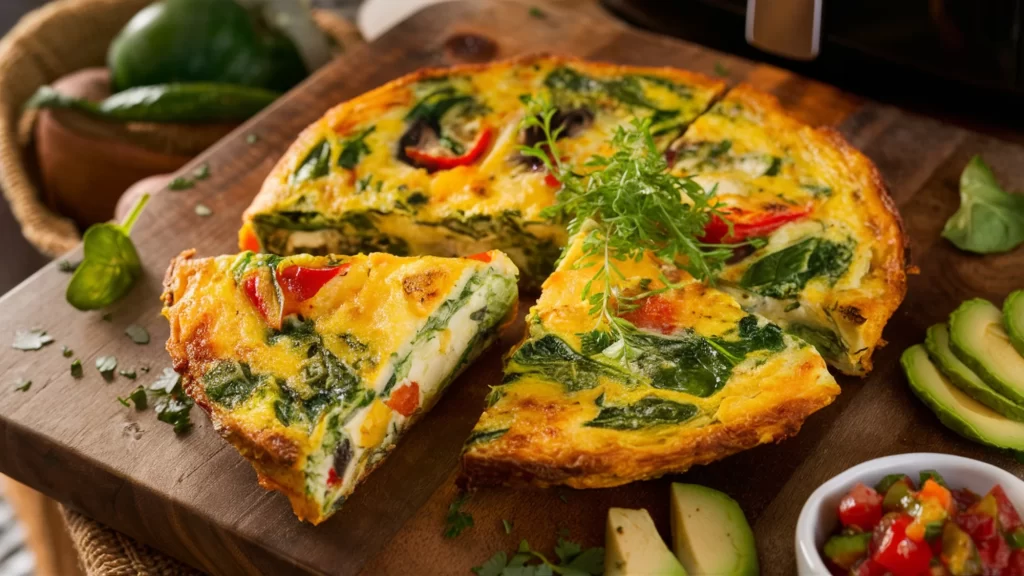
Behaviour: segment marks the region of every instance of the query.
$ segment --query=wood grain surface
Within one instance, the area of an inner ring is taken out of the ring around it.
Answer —
[[[901,350],[924,339],[924,328],[943,319],[963,299],[980,295],[999,302],[1010,290],[1024,286],[1024,251],[982,258],[958,252],[938,235],[944,222],[958,207],[958,175],[970,156],[981,153],[1009,189],[1024,189],[1024,148],[885,105],[864,101],[831,87],[685,43],[639,32],[618,24],[591,5],[544,8],[544,18],[531,16],[528,2],[481,0],[438,5],[418,14],[376,42],[337,61],[188,166],[209,162],[211,177],[186,192],[159,192],[136,226],[135,236],[146,275],[128,297],[111,308],[112,320],[73,310],[62,297],[69,277],[50,265],[0,300],[0,343],[9,342],[17,328],[46,328],[57,342],[35,353],[0,347],[0,471],[211,574],[312,572],[350,575],[465,574],[500,549],[512,550],[522,538],[549,552],[560,528],[587,546],[603,545],[604,519],[608,506],[647,507],[667,537],[668,482],[676,480],[706,484],[736,497],[754,526],[764,575],[795,573],[793,537],[797,514],[813,489],[844,469],[880,455],[935,450],[982,459],[1024,476],[1024,466],[1008,456],[972,444],[947,431],[909,391],[897,362]],[[630,64],[677,66],[712,74],[720,63],[732,84],[742,81],[776,94],[793,114],[811,124],[834,125],[878,164],[902,213],[921,274],[911,278],[908,297],[884,333],[891,344],[876,355],[876,370],[866,379],[839,378],[844,391],[834,404],[810,418],[799,435],[780,444],[761,447],[679,476],[607,490],[488,490],[475,493],[466,506],[476,524],[455,540],[442,539],[443,517],[455,493],[454,479],[460,446],[482,410],[488,385],[500,381],[501,354],[522,335],[521,321],[470,369],[331,520],[317,528],[296,521],[284,497],[258,488],[251,466],[217,436],[200,410],[193,410],[195,430],[179,439],[150,412],[134,412],[115,401],[141,382],[148,384],[169,361],[161,345],[169,331],[159,312],[160,281],[170,257],[191,246],[204,256],[234,251],[240,215],[275,162],[299,131],[331,106],[417,68],[545,50]],[[120,377],[108,385],[93,366],[96,356],[113,354],[126,369],[146,365],[154,370],[137,382]],[[122,333],[131,322],[147,326],[154,341],[138,347]],[[85,365],[85,378],[73,380],[60,346],[69,345]],[[19,376],[33,380],[30,392],[12,391]],[[207,219],[193,213],[199,201],[214,210]],[[502,518],[514,523],[510,536],[501,527]]]

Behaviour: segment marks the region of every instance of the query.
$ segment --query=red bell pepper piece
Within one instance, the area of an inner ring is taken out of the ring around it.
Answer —
[[[862,483],[857,483],[839,503],[838,511],[839,519],[844,527],[854,526],[863,531],[869,531],[881,520],[883,497],[878,492]]]
[[[546,185],[552,188],[561,188],[561,183],[556,176],[550,173],[545,175],[544,181]]]
[[[273,270],[267,267],[260,267],[247,274],[242,283],[242,288],[249,300],[268,324],[277,331],[281,329],[283,317],[283,307],[279,290],[273,276]]]
[[[493,259],[492,255],[488,252],[482,252],[471,255],[465,257],[468,259],[475,260],[486,263],[490,263]]]
[[[246,222],[239,231],[239,243],[240,249],[256,252],[262,252],[262,247],[260,241],[254,230],[252,225],[250,222]]]
[[[785,224],[806,217],[811,211],[811,206],[791,206],[778,211],[762,212],[751,211],[736,207],[723,210],[723,214],[733,225],[733,232],[729,234],[728,223],[719,216],[714,215],[706,226],[701,241],[712,244],[741,242],[750,238],[766,236]]]
[[[933,555],[930,548],[926,542],[916,542],[906,536],[906,529],[913,521],[912,517],[906,514],[886,516],[875,528],[873,535],[872,546],[873,550],[872,559],[891,572],[895,576],[922,576],[928,573],[929,568]]]
[[[277,272],[277,279],[289,303],[303,302],[315,296],[326,283],[338,276],[347,274],[350,264],[346,263],[339,266],[320,268],[311,268],[299,266],[291,266]]]
[[[429,171],[448,170],[460,166],[469,165],[478,159],[489,146],[493,130],[489,127],[484,127],[480,132],[475,143],[462,156],[441,156],[428,153],[413,147],[408,147],[404,149],[406,156],[419,166],[425,168]]]
[[[981,513],[973,512],[960,513],[956,518],[956,522],[972,539],[976,544],[980,544],[991,539],[999,536],[996,527],[995,520],[991,517]]]
[[[391,395],[385,403],[391,409],[405,417],[409,417],[418,408],[420,399],[420,392],[418,383],[414,381],[392,391]]]
[[[982,542],[976,542],[978,549],[979,555],[985,574],[1002,574],[1009,564],[1013,550],[1003,537],[999,536]]]
[[[620,316],[639,328],[658,330],[666,335],[675,332],[678,327],[678,322],[676,318],[676,308],[672,301],[658,295],[654,295],[644,299],[638,307]]]
[[[1019,549],[1012,552],[1009,563],[1005,571],[1006,576],[1024,576],[1024,549]]]
[[[869,558],[866,558],[850,569],[849,576],[884,576],[888,574],[888,570],[880,564]]]
[[[341,482],[341,478],[338,475],[334,468],[331,468],[328,473],[328,477],[327,482],[329,486],[334,486]]]

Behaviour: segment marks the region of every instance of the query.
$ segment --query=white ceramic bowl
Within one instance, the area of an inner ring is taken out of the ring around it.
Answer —
[[[805,504],[799,517],[795,536],[798,572],[799,576],[827,576],[829,572],[819,552],[838,523],[837,510],[840,499],[858,482],[872,487],[887,474],[904,473],[916,480],[920,470],[937,470],[947,481],[951,488],[966,488],[983,495],[996,484],[1001,485],[1018,510],[1024,511],[1024,481],[1004,470],[979,461],[951,455],[932,453],[912,453],[874,459],[851,468],[829,480],[814,491]]]

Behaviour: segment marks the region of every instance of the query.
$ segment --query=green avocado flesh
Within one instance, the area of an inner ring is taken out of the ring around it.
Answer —
[[[609,508],[606,532],[605,576],[688,576],[686,571],[662,540],[647,510],[636,510],[616,508]]]
[[[912,390],[937,416],[942,423],[952,430],[969,439],[996,447],[1020,451],[1024,450],[1024,424],[1006,418],[965,394],[953,385],[930,360],[926,348],[922,345],[916,345],[907,349],[901,357],[901,362]]]
[[[1008,336],[1002,324],[1003,316],[1000,310],[989,301],[982,299],[975,299],[964,302],[950,317],[950,330],[951,348],[958,358],[994,389],[1018,404],[1024,405],[1024,359],[1011,344]]]
[[[690,574],[712,574],[724,576],[756,576],[760,571],[753,533],[738,503],[724,493],[700,485],[673,483],[671,498],[671,520],[674,552]]]
[[[946,324],[937,324],[928,329],[925,345],[932,360],[946,377],[961,391],[1004,416],[1011,419],[1024,422],[1024,407],[1018,405],[1006,397],[992,389],[976,374],[955,356],[950,347],[949,332]]]
[[[1017,290],[1009,295],[1004,302],[1003,311],[1004,321],[1006,330],[1010,338],[1011,343],[1020,354],[1024,356],[1024,290]]]

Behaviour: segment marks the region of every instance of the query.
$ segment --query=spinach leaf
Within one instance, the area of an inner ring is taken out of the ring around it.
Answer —
[[[658,335],[641,332],[627,333],[627,344],[637,352],[635,358],[627,361],[633,370],[647,376],[652,387],[683,392],[700,397],[711,396],[725,386],[738,359],[726,355],[712,345],[710,341],[694,333],[689,333],[677,338],[668,338]]]
[[[346,139],[342,143],[342,149],[337,162],[339,166],[350,170],[354,169],[363,155],[371,153],[371,150],[365,141],[366,137],[375,131],[375,126],[371,126]]]
[[[290,178],[289,184],[295,184],[324,177],[329,173],[329,164],[331,153],[331,145],[325,138],[312,148],[312,149],[302,161]]]
[[[785,346],[783,331],[779,326],[769,323],[759,326],[758,318],[753,315],[749,315],[740,320],[738,327],[738,340],[727,340],[723,338],[712,339],[713,345],[739,362],[749,353],[760,350],[781,351]]]
[[[594,330],[589,332],[578,335],[581,341],[581,353],[586,356],[590,356],[602,352],[614,343],[614,338],[609,331],[598,330]]]
[[[420,120],[440,134],[440,120],[448,111],[461,104],[475,102],[471,96],[459,93],[454,87],[448,85],[437,89],[423,97],[410,111],[405,117],[411,124]]]
[[[207,396],[212,400],[228,408],[233,409],[248,399],[257,386],[263,379],[258,377],[254,377],[248,364],[231,360],[227,360],[219,362],[203,376],[203,380]]]
[[[539,375],[548,380],[562,384],[567,391],[573,392],[597,387],[599,375],[622,381],[630,381],[630,376],[624,371],[597,361],[581,354],[560,338],[552,334],[548,334],[538,339],[532,339],[523,344],[510,358],[506,369],[505,384],[514,381],[526,375]]]
[[[755,262],[749,267],[740,280],[740,286],[761,295],[778,299],[790,298],[798,295],[812,278],[824,277],[833,283],[846,272],[852,260],[853,252],[850,243],[839,243],[826,239],[811,237],[766,256]]]
[[[789,333],[797,337],[816,348],[819,353],[824,357],[828,359],[833,359],[842,357],[845,353],[847,349],[845,345],[836,333],[825,328],[812,327],[808,325],[795,323],[790,325],[787,329]]]
[[[962,172],[960,180],[960,207],[946,223],[941,235],[962,250],[982,254],[1000,253],[1012,250],[1024,241],[1024,195],[1008,193],[1002,189],[991,170],[979,156],[974,156]]]
[[[603,407],[596,418],[584,424],[584,426],[620,430],[635,430],[668,424],[678,424],[688,421],[697,414],[698,408],[691,404],[684,404],[653,396],[648,396],[633,404],[629,405]]]
[[[131,288],[142,274],[142,268],[138,255],[129,235],[134,224],[149,200],[149,195],[145,194],[139,200],[123,224],[104,223],[91,225],[83,237],[84,260],[75,271],[67,288],[66,299],[71,305],[80,310],[94,310],[108,306],[123,297]]]
[[[476,443],[486,443],[501,437],[508,432],[509,428],[501,428],[503,429],[488,430],[472,433],[465,442],[465,446],[469,446]]]

